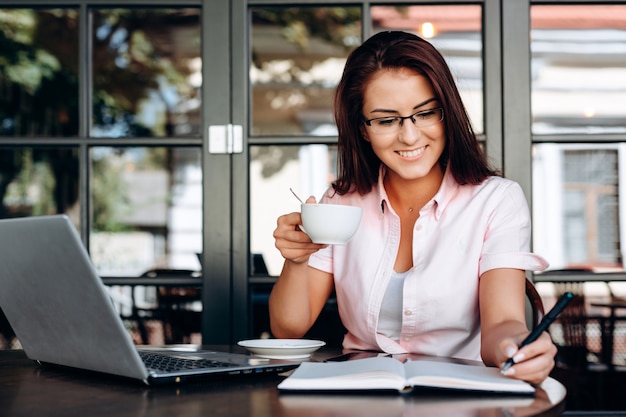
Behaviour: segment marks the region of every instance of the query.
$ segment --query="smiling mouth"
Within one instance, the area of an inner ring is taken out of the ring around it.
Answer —
[[[395,151],[401,156],[407,158],[411,158],[416,157],[422,154],[424,151],[426,147],[421,147],[421,148],[410,151]]]

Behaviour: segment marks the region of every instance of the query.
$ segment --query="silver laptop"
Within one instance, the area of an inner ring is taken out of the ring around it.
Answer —
[[[257,357],[244,354],[204,350],[192,345],[174,345],[170,347],[135,346],[73,225],[65,214],[0,220],[0,305],[28,357],[41,363],[47,363],[116,375],[140,380],[147,384],[178,383],[196,379],[207,379],[224,375],[237,375],[281,372],[296,367],[297,363]]]

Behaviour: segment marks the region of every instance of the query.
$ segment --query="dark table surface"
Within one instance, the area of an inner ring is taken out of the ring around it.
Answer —
[[[411,394],[406,396],[390,394],[280,394],[275,387],[285,376],[271,375],[235,377],[213,382],[192,383],[185,385],[149,387],[140,383],[97,374],[49,366],[41,366],[27,358],[22,350],[0,351],[0,415],[4,417],[25,416],[93,416],[121,417],[156,416],[254,416],[258,417],[355,416],[361,417],[376,416],[507,416],[559,415],[563,410],[566,392],[562,384],[551,378],[544,382],[534,397],[516,397],[461,394],[436,392]],[[322,350],[313,355],[312,360],[322,360],[335,353]],[[220,350],[238,350],[226,347]]]

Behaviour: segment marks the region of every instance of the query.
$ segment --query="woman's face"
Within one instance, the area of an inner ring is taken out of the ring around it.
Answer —
[[[428,80],[418,73],[406,68],[399,69],[384,69],[374,75],[364,88],[364,102],[362,112],[366,120],[399,116],[404,117],[419,113],[414,117],[422,128],[415,125],[410,118],[401,119],[401,126],[398,126],[398,120],[383,119],[364,126],[364,137],[370,142],[374,152],[388,169],[388,175],[397,176],[405,180],[415,180],[436,177],[440,179],[442,174],[438,161],[445,148],[444,126],[441,121],[442,113],[430,111],[441,107]]]

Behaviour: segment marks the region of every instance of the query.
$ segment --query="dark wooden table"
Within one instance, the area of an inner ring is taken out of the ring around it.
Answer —
[[[550,377],[539,388],[535,397],[511,397],[442,393],[422,393],[406,396],[391,394],[280,394],[275,387],[284,376],[250,376],[226,379],[218,382],[189,384],[181,386],[146,387],[142,384],[96,374],[52,367],[43,367],[26,358],[22,350],[0,351],[0,415],[4,417],[31,416],[95,417],[184,416],[252,416],[259,417],[356,416],[360,417],[403,416],[511,416],[558,415],[563,411],[566,392],[560,383]],[[329,354],[322,351],[314,355],[313,360],[324,360]]]

